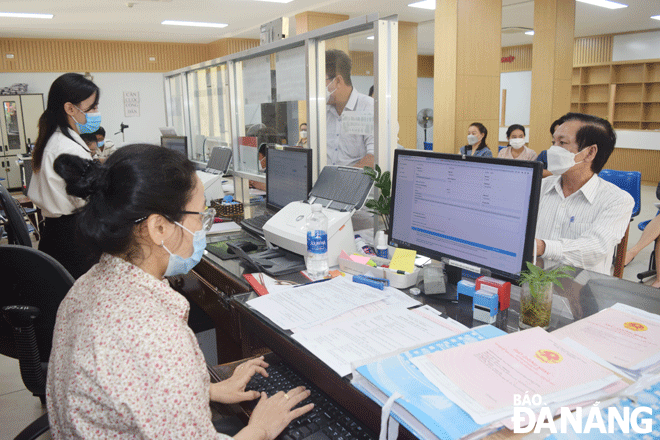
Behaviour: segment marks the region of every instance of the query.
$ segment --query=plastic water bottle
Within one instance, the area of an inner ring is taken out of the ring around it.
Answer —
[[[327,253],[328,247],[327,235],[328,219],[322,212],[320,204],[315,204],[311,205],[312,212],[306,219],[307,234],[307,254],[306,265],[307,271],[311,277],[317,279],[322,278],[328,275],[328,257]]]

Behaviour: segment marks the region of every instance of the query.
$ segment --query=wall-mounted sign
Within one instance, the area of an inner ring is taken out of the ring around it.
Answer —
[[[135,91],[136,92],[123,91],[124,103],[124,109],[125,117],[140,117],[140,109],[139,92]]]
[[[510,55],[512,56],[503,57],[501,58],[501,62],[504,63],[512,63],[514,61],[515,57],[516,56]]]

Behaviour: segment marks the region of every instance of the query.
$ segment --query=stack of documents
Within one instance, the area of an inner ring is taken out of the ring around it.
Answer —
[[[552,332],[554,336],[562,340],[569,338],[568,343],[575,342],[574,347],[582,347],[583,351],[589,350],[616,367],[632,378],[637,378],[646,373],[660,369],[660,316],[629,306],[621,304],[616,304],[611,307]]]
[[[466,327],[429,307],[418,307],[409,311],[410,307],[420,306],[419,302],[391,286],[381,290],[362,284],[355,283],[342,276],[327,281],[297,286],[286,290],[282,290],[248,301],[248,305],[266,316],[282,329],[290,330],[294,333],[292,337],[340,375],[345,376],[351,373],[351,364],[380,356],[393,354],[465,331]]]

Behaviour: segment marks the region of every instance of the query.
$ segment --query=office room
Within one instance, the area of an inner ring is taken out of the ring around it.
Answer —
[[[625,236],[626,246],[608,259],[607,276],[633,283],[655,302],[659,281],[653,273],[639,279],[638,274],[654,269],[655,219],[660,197],[660,3],[641,0],[624,0],[604,7],[591,0],[479,1],[379,1],[368,6],[343,0],[321,3],[312,0],[215,2],[170,0],[103,1],[0,2],[0,90],[5,116],[1,128],[5,150],[0,181],[19,202],[29,204],[17,159],[38,141],[38,120],[45,108],[52,83],[65,72],[76,72],[99,88],[98,105],[106,145],[117,150],[134,143],[161,145],[164,127],[185,138],[185,153],[203,171],[216,145],[233,149],[233,180],[223,181],[223,190],[246,204],[245,217],[250,215],[249,201],[256,193],[250,182],[265,184],[266,168],[254,148],[240,143],[251,136],[267,143],[311,148],[312,186],[325,165],[343,164],[323,137],[332,130],[323,115],[327,106],[315,98],[327,92],[328,103],[351,90],[367,97],[373,85],[374,113],[358,134],[377,139],[371,150],[379,167],[392,172],[396,149],[449,154],[490,151],[493,158],[519,144],[535,156],[552,148],[551,123],[568,112],[589,114],[609,121],[617,135],[616,147],[603,168],[633,173],[639,193]],[[235,330],[241,318],[258,327],[262,324],[241,316],[231,325],[216,316],[201,295],[201,303],[192,306],[204,321],[195,332],[206,362],[215,365],[255,355],[273,347]],[[2,354],[0,360],[0,438],[12,438],[46,411],[46,406],[25,387],[16,358]],[[247,292],[245,278],[226,280],[206,257],[193,272],[204,288],[231,294]],[[327,74],[323,85],[323,50],[340,49],[351,58],[350,82]],[[361,217],[360,228],[380,227],[363,208],[354,217]],[[524,143],[512,143],[508,127],[522,125]],[[483,129],[470,132],[477,121],[488,131],[487,142],[473,141],[469,135],[486,140]],[[10,140],[13,120],[19,121],[19,135]],[[243,160],[242,151],[254,151],[256,160]],[[29,233],[34,249],[38,246],[38,233]],[[642,306],[643,295],[630,304],[657,313]],[[574,303],[562,303],[577,317]],[[320,32],[321,38],[304,37],[307,32]],[[373,431],[370,420],[358,420]],[[277,49],[289,39],[296,44]],[[275,49],[255,53],[269,44]],[[54,438],[49,431],[37,438]],[[0,247],[10,242],[3,236]]]

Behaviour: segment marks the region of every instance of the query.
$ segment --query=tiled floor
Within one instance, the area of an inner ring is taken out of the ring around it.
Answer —
[[[44,409],[40,404],[40,400],[25,389],[22,382],[17,361],[13,359],[0,355],[0,439],[11,439],[25,427],[43,413]],[[642,186],[642,206],[640,214],[631,224],[628,248],[635,244],[641,235],[637,227],[639,222],[652,218],[658,210],[652,204],[657,201],[655,194],[656,186]],[[638,254],[634,261],[624,270],[624,278],[637,283],[636,273],[646,271],[651,251],[651,245]],[[52,438],[49,433],[45,433],[39,440]],[[655,279],[651,278],[644,283],[650,285]],[[657,293],[660,295],[660,288]]]

